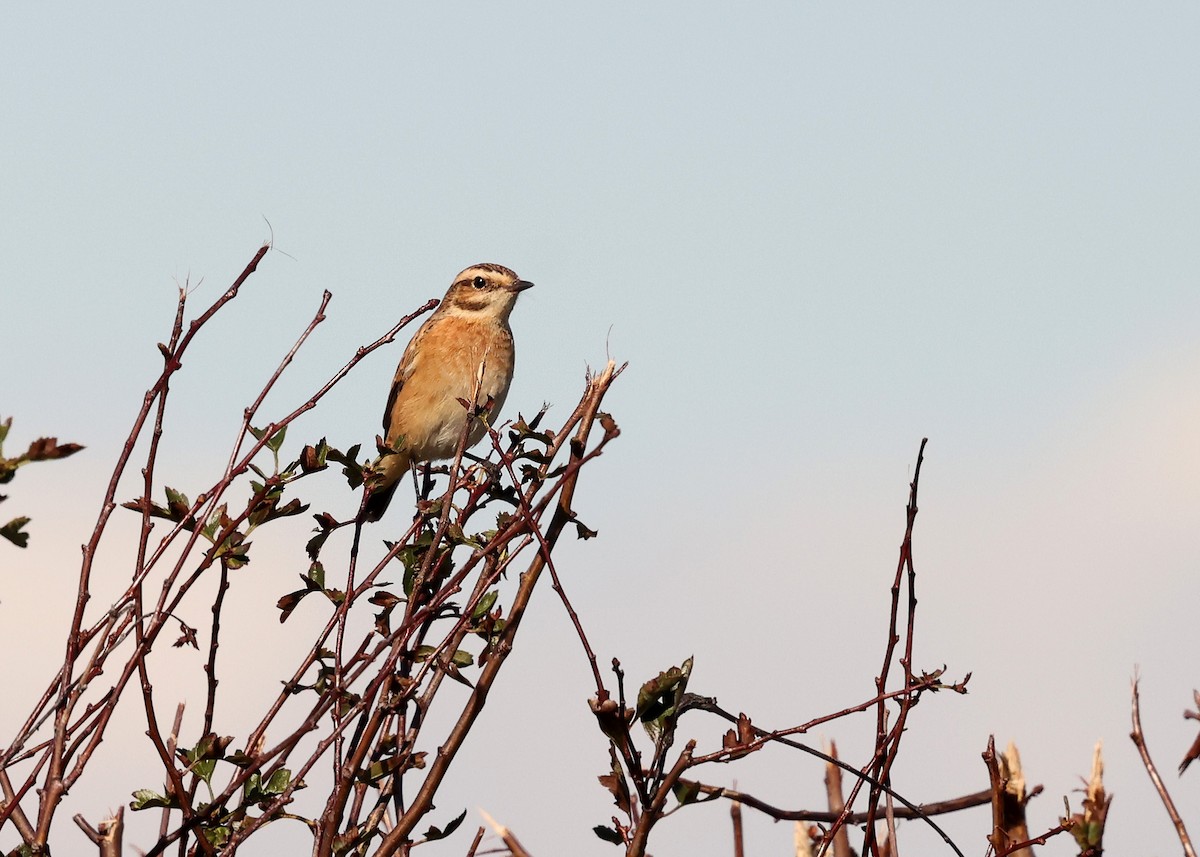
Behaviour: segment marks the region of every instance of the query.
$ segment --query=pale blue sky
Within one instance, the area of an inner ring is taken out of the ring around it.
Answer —
[[[1196,729],[1179,717],[1195,686],[1200,440],[1200,11],[1193,4],[741,4],[437,4],[419,8],[220,4],[184,9],[147,4],[7,8],[0,15],[0,282],[4,309],[0,415],[15,415],[14,442],[49,433],[89,446],[73,460],[21,473],[2,511],[34,515],[32,549],[0,551],[0,628],[47,610],[32,633],[52,634],[68,599],[84,531],[170,322],[176,280],[204,281],[196,300],[210,301],[272,232],[277,248],[178,381],[167,473],[182,486],[225,459],[241,408],[317,307],[322,288],[335,293],[328,319],[273,401],[282,409],[473,261],[500,261],[537,283],[513,315],[519,358],[508,414],[574,402],[586,363],[631,361],[609,404],[625,432],[580,491],[580,513],[603,537],[567,550],[568,585],[603,659],[617,655],[642,679],[695,653],[695,688],[771,727],[799,721],[870,695],[908,480],[920,437],[930,437],[917,539],[921,666],[976,673],[968,698],[928,698],[916,712],[895,785],[916,801],[982,789],[981,752],[989,731],[1023,748],[1030,780],[1048,789],[1029,809],[1036,826],[1050,826],[1101,737],[1110,757],[1110,851],[1168,854],[1178,847],[1127,742],[1128,679],[1136,662],[1145,673],[1144,712],[1157,762],[1171,772]],[[587,711],[588,673],[558,603],[544,595],[473,746],[471,777],[449,782],[441,808],[484,807],[538,854],[615,854],[589,832],[612,813],[598,784],[607,756]],[[345,446],[373,438],[399,346],[368,361],[302,427]],[[761,754],[745,767],[703,772],[784,806],[817,803],[822,772],[800,755]],[[655,853],[728,853],[725,807],[711,804],[665,822]],[[293,585],[304,559],[284,546],[247,581],[265,607]],[[748,839],[755,852],[787,853],[791,828],[749,818]],[[948,823],[966,853],[983,853],[984,810]],[[828,731],[858,761],[872,734],[865,720]],[[1195,808],[1200,778],[1169,775],[1178,799]],[[71,497],[66,538],[51,526],[64,491]],[[43,672],[9,663],[15,681]],[[462,854],[459,841],[430,854]]]

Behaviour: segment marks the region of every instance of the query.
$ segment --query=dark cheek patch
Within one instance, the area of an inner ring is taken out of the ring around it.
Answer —
[[[488,307],[490,302],[487,300],[472,300],[466,297],[455,300],[455,306],[463,310],[474,312],[482,311]]]

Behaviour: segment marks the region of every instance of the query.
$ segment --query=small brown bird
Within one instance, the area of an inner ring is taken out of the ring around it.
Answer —
[[[484,406],[491,399],[490,419],[495,420],[504,404],[512,377],[515,357],[513,336],[508,321],[520,292],[534,286],[505,267],[485,262],[465,269],[456,277],[439,306],[411,339],[398,366],[386,406],[383,424],[386,445],[397,452],[382,457],[383,480],[371,488],[365,509],[367,521],[381,519],[400,480],[413,463],[454,457],[468,416],[459,399],[470,402],[478,384],[477,406]],[[481,421],[474,421],[467,439],[468,448],[481,440],[487,430]]]

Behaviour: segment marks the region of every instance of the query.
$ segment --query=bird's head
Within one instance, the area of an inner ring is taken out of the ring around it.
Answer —
[[[505,321],[509,316],[521,291],[532,287],[533,283],[520,279],[515,272],[503,266],[490,263],[481,263],[467,268],[458,274],[443,300],[441,309],[448,314],[475,317],[487,317]]]

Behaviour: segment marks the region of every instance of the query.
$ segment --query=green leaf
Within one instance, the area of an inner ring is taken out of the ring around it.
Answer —
[[[227,841],[230,835],[230,827],[223,825],[219,826],[207,827],[200,827],[198,833],[211,845],[215,847],[220,847]]]
[[[672,789],[673,793],[680,805],[684,805],[707,802],[721,798],[720,792],[715,792],[702,796],[699,783],[688,781],[679,781]]]
[[[197,761],[192,767],[192,771],[196,776],[202,780],[211,788],[211,778],[215,770],[216,764],[216,760]]]
[[[227,514],[227,504],[223,503],[215,509],[209,517],[207,522],[200,532],[202,536],[211,542],[215,541],[216,536],[219,531],[225,522],[229,520]]]
[[[307,511],[308,505],[301,504],[298,499],[292,499],[287,504],[279,506],[285,486],[274,477],[270,477],[273,482],[265,486],[256,482],[251,483],[257,499],[253,501],[253,505],[248,518],[252,526],[257,526],[275,519],[297,515]]]
[[[140,789],[132,793],[134,799],[130,804],[131,810],[135,811],[158,808],[179,808],[179,803],[174,796],[168,797],[147,789]]]
[[[214,556],[219,557],[226,566],[231,569],[241,568],[249,562],[248,551],[252,543],[244,540],[244,535],[238,531],[234,531],[217,547]]]
[[[679,667],[673,667],[662,672],[656,677],[643,684],[638,693],[636,713],[650,735],[656,739],[664,731],[673,727],[674,719],[678,712],[678,706],[684,695],[694,660],[690,657]]]
[[[498,590],[493,590],[488,592],[480,598],[472,612],[472,619],[477,620],[488,614],[498,597]]]
[[[255,773],[248,778],[244,787],[244,803],[249,804],[261,803],[279,795],[286,791],[291,783],[291,771],[286,768],[280,768],[271,774],[268,780],[264,783],[259,774]],[[295,788],[300,788],[304,784],[298,780]]]
[[[283,793],[291,783],[291,773],[289,769],[285,768],[281,768],[272,773],[263,790],[267,795],[278,795]]]
[[[266,445],[272,452],[277,453],[283,444],[286,434],[287,426],[282,426],[271,436]]]
[[[687,781],[677,781],[671,790],[679,804],[684,805],[694,802],[699,793],[699,787],[698,783]]]
[[[170,514],[170,519],[177,522],[183,520],[190,510],[191,504],[186,495],[168,486],[166,486],[165,491],[168,503],[167,508]]]
[[[261,775],[255,772],[248,777],[243,787],[243,803],[256,803],[262,800],[261,781]]]

